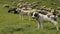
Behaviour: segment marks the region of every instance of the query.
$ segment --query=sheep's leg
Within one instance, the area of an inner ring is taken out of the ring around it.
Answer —
[[[30,14],[28,12],[28,18],[30,24]]]
[[[23,13],[22,9],[20,9],[21,13],[20,11],[21,17],[21,21],[23,21]]]
[[[30,14],[29,16],[29,23],[30,21]]]
[[[20,22],[22,22],[22,17],[20,13],[19,16],[21,20]]]
[[[21,18],[23,22],[23,15],[21,15]]]
[[[38,23],[38,30],[40,27],[40,23]]]
[[[20,20],[21,20],[21,14],[19,14]],[[21,22],[22,21],[20,21],[20,22]]]
[[[22,23],[23,20],[23,14],[21,13],[19,15]]]

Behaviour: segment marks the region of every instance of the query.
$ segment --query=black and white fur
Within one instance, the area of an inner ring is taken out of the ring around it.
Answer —
[[[17,8],[9,8],[8,13],[9,13],[13,11],[15,13],[13,14],[18,14],[19,12],[18,13]]]
[[[43,30],[43,25],[44,21],[51,21],[51,24],[52,22],[55,26],[58,32],[59,29],[57,19],[58,18],[53,15],[48,16],[48,14],[46,14],[39,12],[40,13],[36,12],[33,12],[32,14],[32,18],[35,18],[38,22],[38,29],[41,27]]]

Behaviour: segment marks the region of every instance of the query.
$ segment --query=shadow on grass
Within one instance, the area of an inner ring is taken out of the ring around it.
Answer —
[[[5,28],[1,30],[2,34],[8,34],[6,33],[13,34],[15,32],[19,31],[23,31],[24,29],[20,27],[20,28],[9,27],[5,27]]]
[[[56,27],[52,27],[48,28],[50,27],[45,27],[46,29],[51,30],[56,30]],[[60,26],[59,29],[60,31]]]

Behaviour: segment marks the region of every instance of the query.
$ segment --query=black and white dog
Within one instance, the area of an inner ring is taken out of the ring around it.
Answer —
[[[31,14],[32,18],[35,18],[38,22],[38,29],[41,27],[43,30],[43,25],[44,21],[49,21],[54,24],[58,32],[59,29],[57,19],[58,18],[53,15],[48,15],[48,13],[42,12],[34,12]]]

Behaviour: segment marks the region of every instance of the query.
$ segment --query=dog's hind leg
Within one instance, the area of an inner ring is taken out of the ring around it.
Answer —
[[[55,25],[55,26],[57,30],[58,31],[59,31],[58,22],[54,21],[51,22]]]

